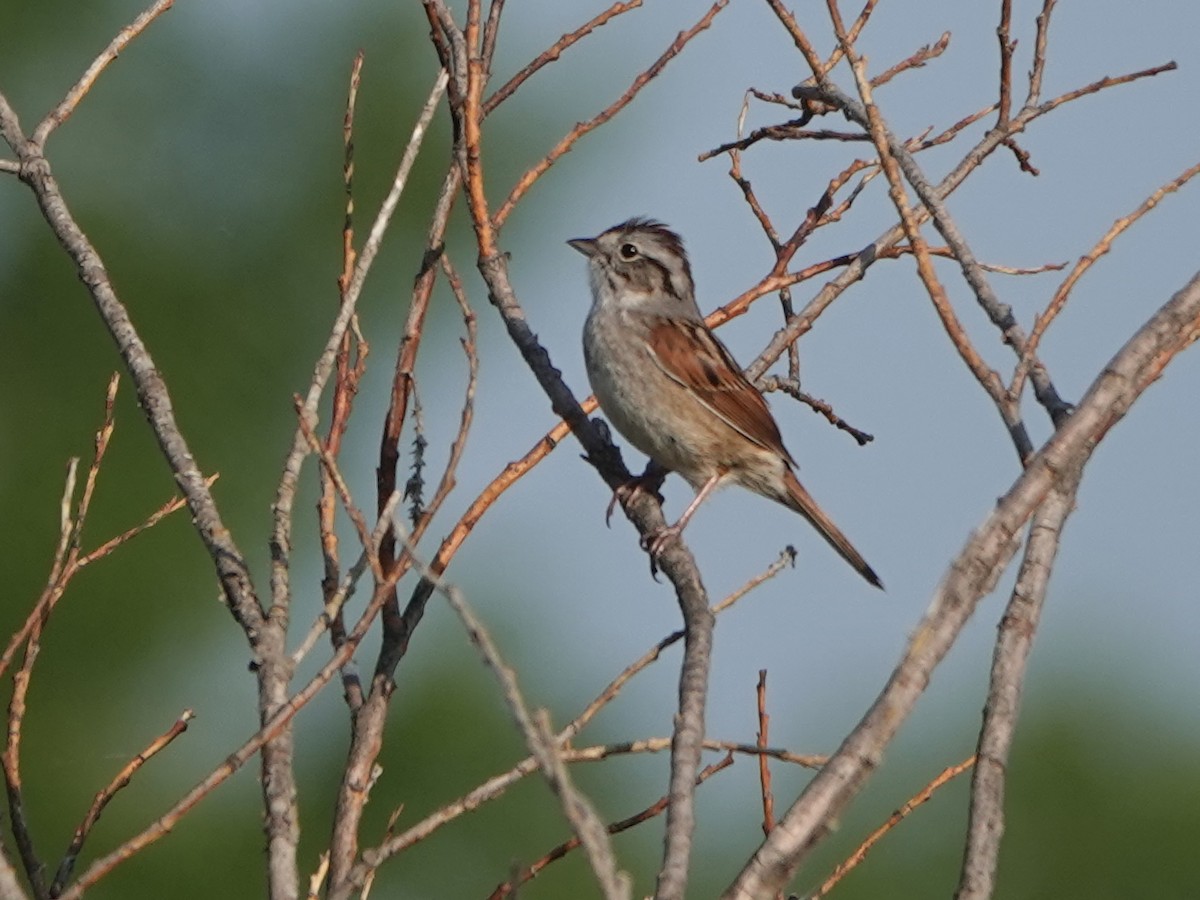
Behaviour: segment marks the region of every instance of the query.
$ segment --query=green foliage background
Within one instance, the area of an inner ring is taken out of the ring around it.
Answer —
[[[222,473],[215,495],[264,584],[273,485],[293,428],[291,393],[302,389],[335,308],[342,208],[340,127],[349,62],[361,46],[367,59],[358,117],[358,209],[375,209],[435,69],[417,5],[264,3],[217,14],[183,1],[125,53],[50,143],[50,156],[72,209],[107,261],[117,288],[171,387],[177,413],[203,469]],[[105,812],[82,864],[150,822],[254,730],[253,687],[243,641],[219,602],[209,562],[180,514],[79,577],[50,623],[36,669],[24,742],[26,795],[39,853],[54,861],[96,790],[186,706],[200,716],[187,736],[148,766]],[[1200,827],[1200,774],[1194,737],[1172,730],[1170,709],[1114,701],[1065,682],[1032,697],[1014,756],[1000,898],[1200,897],[1193,850]],[[65,459],[89,454],[107,377],[121,365],[90,303],[22,184],[0,177],[0,502],[5,598],[0,605],[0,632],[17,628],[43,584],[56,538]],[[520,758],[521,742],[498,709],[494,687],[448,617],[430,617],[403,668],[382,780],[369,810],[366,832],[381,835],[391,808],[403,804],[402,826]],[[249,767],[203,803],[174,833],[120,869],[91,895],[101,898],[255,897],[263,893],[256,771]],[[484,897],[516,861],[530,861],[566,836],[560,817],[543,784],[531,779],[382,870],[376,897]],[[120,0],[68,3],[7,3],[0,28],[0,85],[30,128],[140,4]],[[958,781],[913,815],[834,894],[846,898],[949,896],[953,889],[965,819],[966,780]],[[366,408],[386,380],[441,163],[433,152],[424,156],[363,304],[364,329],[377,349]],[[118,426],[83,543],[87,547],[136,522],[170,495],[174,485],[125,383],[117,406]],[[935,773],[971,752],[971,720],[949,740],[944,726],[909,735],[805,877],[814,882]],[[306,866],[312,866],[324,841],[348,729],[336,687],[299,718],[298,735]],[[752,765],[737,764],[738,806],[702,799],[700,813],[723,823],[698,861],[692,896],[710,896],[757,841]],[[578,774],[606,817],[623,818],[658,797],[665,760],[620,760]],[[618,839],[617,849],[644,892],[651,884],[661,823]],[[522,897],[590,897],[581,859],[571,858],[537,879]],[[513,144],[553,135],[528,108],[505,126]],[[300,503],[297,548],[312,548],[311,487]],[[302,575],[297,622],[315,610],[316,578]],[[500,621],[500,636],[520,647],[522,623]],[[440,120],[430,145],[443,148],[449,136]],[[432,325],[452,335],[455,321],[445,315]]]

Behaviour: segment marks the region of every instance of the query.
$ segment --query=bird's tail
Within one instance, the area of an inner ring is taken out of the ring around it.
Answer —
[[[787,494],[779,498],[780,502],[804,516],[836,551],[865,579],[875,587],[883,589],[883,585],[878,576],[848,539],[816,502],[798,480],[790,469],[785,467],[784,480]]]

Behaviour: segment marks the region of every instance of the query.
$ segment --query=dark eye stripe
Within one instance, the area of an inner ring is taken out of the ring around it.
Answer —
[[[675,300],[682,300],[683,298],[673,280],[672,275],[668,267],[659,261],[649,256],[644,256],[643,259],[646,264],[654,268],[661,274],[664,288]]]

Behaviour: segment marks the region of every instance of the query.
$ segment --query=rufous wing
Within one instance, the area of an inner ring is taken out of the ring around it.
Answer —
[[[761,393],[750,383],[730,353],[703,323],[676,319],[658,318],[650,328],[649,343],[653,360],[668,376],[687,389],[708,409],[751,441],[778,454],[790,464],[796,465],[783,443],[780,432]]]

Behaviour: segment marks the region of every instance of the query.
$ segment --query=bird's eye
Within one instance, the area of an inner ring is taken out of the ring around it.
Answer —
[[[639,254],[638,248],[633,243],[623,243],[619,249],[619,251],[621,258],[627,261],[631,260],[637,257]]]

